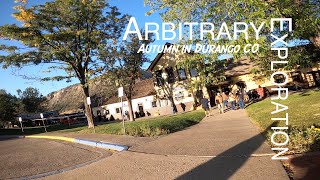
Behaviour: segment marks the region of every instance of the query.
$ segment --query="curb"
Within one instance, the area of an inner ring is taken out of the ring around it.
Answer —
[[[124,151],[128,150],[129,147],[127,146],[114,144],[102,142],[100,141],[87,140],[78,138],[74,138],[55,136],[43,136],[33,135],[31,136],[25,136],[25,138],[33,138],[48,139],[65,141],[70,142],[81,144],[89,146],[101,148],[116,151]]]

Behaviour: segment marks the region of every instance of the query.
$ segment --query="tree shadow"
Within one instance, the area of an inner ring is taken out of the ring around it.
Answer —
[[[198,166],[186,173],[177,178],[178,180],[187,179],[227,179],[231,177],[250,157],[250,155],[254,153],[265,141],[264,136],[267,132],[273,126],[277,126],[278,122],[274,122],[264,131],[251,138],[244,141],[236,145],[225,151],[208,161]]]
[[[290,164],[291,164],[296,167],[295,169],[294,178],[298,180],[318,180],[320,176],[320,153],[318,152],[314,152],[316,153],[312,153],[301,155],[299,155],[291,159]],[[320,139],[318,139],[311,145],[310,150],[313,151],[319,151],[320,149]]]

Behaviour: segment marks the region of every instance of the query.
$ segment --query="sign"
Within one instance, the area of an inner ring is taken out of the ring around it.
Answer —
[[[118,90],[118,97],[123,97],[123,87],[119,87]]]
[[[22,122],[22,117],[19,117],[19,121]]]
[[[87,97],[86,101],[87,99],[87,104],[90,105],[91,105],[91,99],[92,98],[88,97]]]
[[[40,114],[41,119],[45,118],[44,117],[43,113],[40,113]]]

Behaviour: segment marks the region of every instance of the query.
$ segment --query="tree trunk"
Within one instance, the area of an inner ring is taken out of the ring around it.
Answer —
[[[174,102],[174,100],[172,96],[169,96],[169,99],[172,105],[172,109],[173,113],[177,113],[178,111],[176,106]]]
[[[88,124],[88,128],[94,128],[93,111],[92,113],[91,105],[88,105],[87,102],[87,97],[90,97],[89,92],[89,88],[87,87],[83,87],[83,91],[85,96],[84,102],[85,108],[85,112],[87,119]]]
[[[134,121],[135,119],[134,120],[134,115],[132,107],[132,99],[131,98],[127,98],[129,111],[129,117],[130,121]]]

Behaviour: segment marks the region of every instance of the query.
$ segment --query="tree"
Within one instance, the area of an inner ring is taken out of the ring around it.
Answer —
[[[152,42],[153,42],[152,35],[149,35],[148,40],[139,40],[138,36],[134,35],[129,35],[129,37],[123,44],[121,48],[122,56],[118,58],[118,62],[112,72],[114,80],[119,83],[117,85],[123,87],[125,96],[128,102],[129,114],[129,119],[134,122],[134,118],[132,106],[132,98],[134,95],[134,90],[135,84],[138,79],[142,77],[142,70],[143,72],[142,65],[149,61],[148,57],[142,52],[137,53],[139,49],[142,44],[147,45]]]
[[[4,90],[0,90],[0,120],[1,124],[8,121],[13,122],[15,119],[17,104],[17,99],[16,97],[9,94]]]
[[[5,67],[12,66],[23,66],[30,63],[37,64],[45,63],[52,64],[50,68],[64,70],[66,75],[52,77],[42,78],[42,80],[70,80],[70,78],[75,77],[79,80],[83,90],[85,109],[89,128],[94,128],[92,111],[86,100],[90,96],[88,80],[97,74],[105,72],[107,68],[106,64],[112,64],[113,58],[117,53],[118,49],[118,42],[127,20],[126,15],[121,15],[116,7],[111,6],[104,0],[58,0],[47,2],[43,5],[37,5],[28,8],[25,0],[20,0],[20,4],[14,8],[18,11],[12,15],[23,23],[22,27],[15,25],[16,24],[0,26],[0,37],[4,39],[15,40],[21,42],[24,46],[22,49],[16,46],[0,45],[0,50],[7,51],[7,55],[0,56],[0,61]]]
[[[171,21],[176,23],[183,22],[211,22],[218,25],[224,22],[229,25],[235,22],[254,22],[255,25],[265,21],[266,26],[269,26],[271,18],[291,17],[293,21],[293,30],[288,39],[293,40],[300,40],[308,41],[309,45],[307,49],[303,48],[294,49],[290,57],[294,60],[289,59],[289,64],[283,68],[290,69],[301,67],[311,67],[315,62],[319,62],[318,58],[314,58],[316,54],[315,51],[320,49],[320,2],[317,0],[267,0],[263,1],[241,0],[216,0],[210,1],[206,0],[192,1],[192,2],[185,0],[175,1],[145,0],[145,4],[148,4],[152,9],[149,14],[159,10],[164,21]],[[242,47],[249,43],[253,44],[255,43],[260,44],[259,52],[255,54],[251,53],[245,54],[241,52],[232,54],[236,60],[241,56],[245,55],[249,56],[256,64],[260,65],[260,74],[268,75],[270,68],[270,58],[277,56],[270,51],[270,44],[274,39],[270,37],[270,32],[266,29],[261,32],[260,38],[250,37],[246,40],[244,36],[240,36],[237,40],[230,40],[222,39],[218,41],[211,40],[209,32],[204,40],[199,40],[199,38],[195,38],[193,40],[183,39],[179,42],[193,44],[197,43],[210,44],[227,44],[234,45],[238,44]],[[209,61],[216,62],[218,54],[211,54]],[[215,28],[213,33],[217,34],[219,29]],[[277,28],[277,34],[282,34]],[[204,75],[207,69],[202,69]],[[298,56],[305,57],[299,60]],[[199,37],[199,34],[194,36]]]
[[[26,112],[33,113],[44,111],[43,107],[41,107],[41,103],[45,101],[46,99],[39,91],[38,89],[30,87],[28,87],[22,92],[21,90],[17,90],[22,107],[23,105],[22,109]]]

